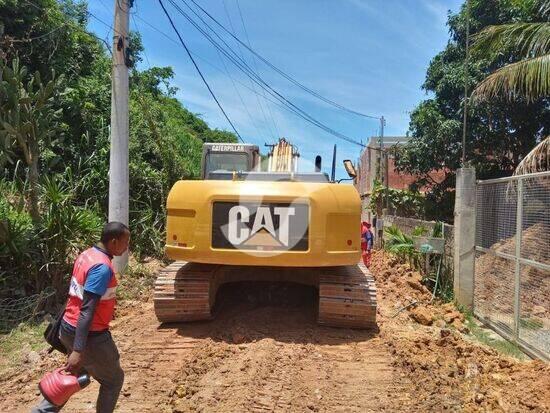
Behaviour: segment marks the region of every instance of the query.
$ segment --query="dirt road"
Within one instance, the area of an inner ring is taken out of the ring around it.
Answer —
[[[457,332],[432,326],[423,326],[413,321],[407,311],[392,319],[401,295],[406,292],[422,297],[425,292],[408,287],[392,292],[386,285],[384,294],[380,294],[379,331],[373,332],[321,327],[316,324],[316,291],[302,285],[240,284],[224,287],[220,292],[216,319],[209,322],[160,326],[154,317],[151,302],[125,302],[113,327],[113,333],[120,349],[126,380],[117,412],[334,412],[425,411],[526,411],[548,411],[550,407],[548,387],[550,369],[545,363],[519,362],[499,355],[493,350],[470,342]],[[36,382],[42,373],[62,363],[62,359],[46,356],[33,367],[25,365],[0,380],[0,411],[27,412],[37,399]],[[65,410],[69,412],[94,412],[94,398],[97,393],[97,382],[71,399]],[[378,257],[377,276],[381,286],[388,282],[387,274],[382,275],[385,261]]]

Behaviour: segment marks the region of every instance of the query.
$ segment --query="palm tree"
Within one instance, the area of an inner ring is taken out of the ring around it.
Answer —
[[[508,50],[512,50],[521,56],[521,60],[506,65],[487,76],[475,89],[472,95],[473,99],[480,100],[501,97],[512,99],[523,98],[530,102],[542,97],[550,96],[550,21],[528,23],[520,22],[492,26],[488,26],[474,37],[473,50],[488,56],[493,56]],[[550,2],[544,4],[540,10],[541,17],[550,16]]]
[[[507,50],[513,50],[521,56],[521,60],[504,66],[490,74],[476,86],[472,94],[472,99],[478,101],[504,97],[509,100],[521,99],[532,102],[538,99],[550,96],[550,23],[547,18],[546,21],[529,23],[521,22],[491,26],[487,27],[475,36],[473,50],[488,55],[494,55]],[[546,136],[518,165],[514,174],[523,174],[549,170],[550,156],[550,136]],[[544,2],[539,11],[542,18],[550,17],[550,2]]]
[[[518,165],[514,172],[514,175],[519,175],[546,171],[550,171],[550,136],[548,136],[544,139],[529,152]]]

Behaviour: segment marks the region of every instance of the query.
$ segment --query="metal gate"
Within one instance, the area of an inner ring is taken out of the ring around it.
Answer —
[[[544,172],[500,179],[478,181],[476,197],[476,232],[474,292],[474,314],[505,338],[515,342],[528,354],[548,361],[550,357],[550,172]]]

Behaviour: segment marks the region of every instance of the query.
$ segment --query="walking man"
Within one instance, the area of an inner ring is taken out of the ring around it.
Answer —
[[[367,222],[363,221],[361,225],[361,241],[362,257],[364,265],[368,268],[370,267],[371,255],[372,250],[373,246],[374,236],[370,229],[371,225]]]
[[[75,262],[69,288],[69,296],[60,329],[60,339],[69,354],[66,369],[76,375],[83,369],[100,383],[99,393],[96,406],[96,413],[113,413],[124,379],[124,373],[120,365],[118,350],[111,336],[109,325],[114,313],[117,281],[111,261],[113,257],[122,255],[128,248],[130,236],[129,228],[119,222],[110,222],[104,226],[99,243],[80,254]],[[60,408],[53,405],[44,399],[33,409],[31,413],[59,412]]]

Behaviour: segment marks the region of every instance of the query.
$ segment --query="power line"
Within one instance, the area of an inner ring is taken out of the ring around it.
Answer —
[[[236,85],[235,81],[231,75],[228,69],[226,64],[218,50],[216,49],[217,54],[219,59],[223,66],[225,71],[225,73],[229,78],[231,81],[234,90],[238,97],[240,101],[242,106],[247,114],[252,124],[258,133],[259,137],[261,135],[260,130],[257,126],[246,104],[245,103],[243,98]]]
[[[24,43],[29,42],[43,38],[48,36],[63,28],[71,23],[71,22],[67,21],[63,23],[60,26],[56,27],[50,31],[41,35],[34,37],[25,38],[21,39],[16,39],[10,41],[13,43]]]
[[[194,0],[190,0],[197,7],[221,28],[240,44],[244,46],[248,51],[257,57],[263,62],[289,81],[297,86],[301,89],[316,97],[324,102],[347,112],[360,116],[373,119],[380,119],[380,117],[362,113],[349,108],[323,96],[304,85],[274,65],[243,42],[216,19],[207,11]],[[186,0],[182,0],[186,5]]]
[[[239,14],[241,23],[243,27],[243,28],[249,47],[251,47],[251,43],[248,34],[244,20],[238,0],[235,0]],[[273,123],[278,136],[282,137],[280,134],[275,121],[273,114],[269,105],[266,105]],[[258,66],[254,56],[253,54],[251,59],[255,69],[256,69],[256,72],[259,72]],[[262,95],[265,97],[263,90],[262,91]],[[233,32],[235,33],[235,31],[233,28]],[[240,48],[239,46],[239,50],[241,50]]]
[[[137,22],[134,16],[134,14],[131,14],[131,17],[134,24],[135,28],[138,33],[140,33],[139,26],[138,28]],[[146,49],[143,45],[143,50],[149,69],[151,69],[151,65],[146,51]]]
[[[329,133],[339,138],[363,147],[361,143],[325,125],[297,106],[274,89],[261,78],[246,62],[242,60],[220,35],[212,29],[204,19],[184,1],[184,3],[220,40],[227,48],[231,51],[232,55],[225,50],[186,13],[176,4],[174,0],[169,0],[176,10],[181,14],[200,32],[234,64],[248,76],[251,78],[262,88],[283,104],[288,107],[299,116]]]
[[[255,96],[266,125],[269,129],[272,135],[272,138],[276,138],[277,133],[277,129],[275,127],[275,133],[273,133],[273,130],[267,119],[266,112],[265,114],[264,108],[260,100],[258,95]],[[225,13],[229,22],[232,31],[235,32],[235,28],[234,28],[232,19],[228,10],[227,5],[225,0],[222,0]],[[238,43],[237,45],[241,59],[244,61],[244,56],[241,49]],[[249,79],[249,81],[253,89],[255,89],[254,83]],[[273,126],[274,124],[273,117],[271,115],[271,119]]]
[[[110,13],[112,12],[104,2],[103,0],[99,0],[102,5],[106,10],[107,11]]]
[[[169,0],[173,7],[181,14],[221,52],[235,65],[261,87],[289,109],[300,117],[332,135],[362,147],[365,146],[356,140],[337,131],[322,123],[297,106],[292,102],[274,89],[261,78],[257,73],[253,71],[247,63],[241,59],[231,47],[199,16],[199,18],[221,41],[226,47],[230,50],[231,54],[221,46],[184,11],[176,4],[174,0]],[[184,2],[189,9],[197,16],[197,13]]]
[[[162,8],[172,27],[176,33],[182,45],[185,49],[187,53],[195,68],[199,74],[203,82],[225,117],[238,137],[240,141],[244,143],[244,141],[241,136],[238,132],[223,108],[214,93],[203,75],[181,36],[174,24],[171,17],[163,4],[162,0],[158,0]]]
[[[313,123],[288,105],[284,105],[284,101],[281,100],[260,85],[261,89],[259,90],[265,90],[277,100],[275,102],[266,96],[263,96],[263,98],[275,105],[310,123]],[[173,43],[180,45],[180,43],[172,37],[137,14],[136,17],[138,19],[150,28],[158,33]],[[225,74],[223,70],[199,54],[193,52],[189,49],[192,55],[196,58],[201,60],[208,65],[221,73]],[[260,96],[258,92],[255,90],[236,79],[235,82],[255,94]],[[351,143],[357,144],[362,147],[366,146],[362,143],[354,141]],[[237,65],[239,64],[232,61],[232,63]],[[319,125],[315,124],[313,125],[319,127]],[[327,131],[328,133],[332,133]]]
[[[291,113],[295,116],[303,120],[305,119],[300,113],[294,110],[290,107],[285,105],[280,101],[272,100],[266,96],[261,96],[258,91],[248,86],[236,79],[233,80],[237,83],[249,91],[263,98],[274,105]],[[172,42],[180,46],[180,43],[172,37],[149,22],[139,15],[136,15],[137,20],[138,19],[147,26],[161,35]],[[201,60],[209,66],[221,73],[226,75],[226,72],[222,69],[204,57],[199,54],[194,52],[189,49],[189,50],[194,57]],[[361,146],[364,147],[365,145],[361,142]],[[260,90],[265,90],[261,88]],[[309,122],[306,118],[305,120]]]
[[[279,102],[272,100],[265,95],[261,96],[259,92],[243,83],[237,79],[232,78],[234,81],[249,91],[263,98],[269,102],[284,109],[297,116],[296,113],[291,110],[287,107],[283,105]],[[176,44],[180,46],[179,42],[137,14],[136,13],[136,18],[138,19],[146,25],[160,34],[167,39]],[[195,53],[190,49],[192,55],[196,58],[201,60],[209,66],[223,74],[227,75],[227,72],[222,69],[199,54]]]

